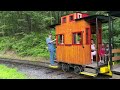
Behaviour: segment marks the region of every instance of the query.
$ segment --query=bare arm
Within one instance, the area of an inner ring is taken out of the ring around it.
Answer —
[[[50,43],[55,42],[57,40],[55,39],[49,42]]]

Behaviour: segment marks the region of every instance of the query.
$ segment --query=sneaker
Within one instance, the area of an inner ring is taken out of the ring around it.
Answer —
[[[51,66],[58,66],[56,64],[52,64]]]
[[[49,65],[50,68],[60,68],[56,65]]]

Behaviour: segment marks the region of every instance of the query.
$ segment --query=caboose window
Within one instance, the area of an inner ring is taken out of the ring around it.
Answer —
[[[80,33],[73,33],[73,44],[81,44],[82,38],[82,34]]]
[[[81,15],[79,15],[79,18],[81,18]]]
[[[69,15],[69,20],[72,21],[74,20],[74,18],[72,14],[70,17]]]
[[[64,35],[58,35],[58,44],[64,44]]]
[[[78,19],[82,18],[82,14],[78,14]]]
[[[62,23],[66,23],[66,17],[65,17],[63,18],[62,19]]]

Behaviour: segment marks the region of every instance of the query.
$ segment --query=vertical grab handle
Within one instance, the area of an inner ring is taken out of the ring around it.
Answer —
[[[84,48],[83,40],[84,36],[83,33],[84,35],[84,31],[82,31],[82,47]]]

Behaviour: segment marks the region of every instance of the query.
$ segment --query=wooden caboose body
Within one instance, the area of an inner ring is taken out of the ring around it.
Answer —
[[[72,14],[61,17],[61,24],[55,26],[56,34],[56,40],[57,38],[56,44],[57,48],[56,49],[56,54],[57,62],[61,62],[71,64],[82,65],[91,64],[91,42],[92,34],[96,34],[95,33],[96,28],[94,23],[93,22],[93,26],[91,22],[87,22],[84,18],[90,17],[88,16],[90,15],[83,13],[74,13]],[[101,23],[98,24],[99,30],[99,32],[98,37],[99,35],[98,41],[100,45],[102,42],[101,36],[101,32],[102,28]]]
[[[105,60],[103,57],[103,63],[99,63],[100,58],[99,55],[99,51],[102,44],[102,24],[104,23],[108,23],[108,21],[110,26],[110,19],[108,16],[102,15],[95,15],[89,16],[88,14],[84,13],[76,12],[78,13],[75,13],[61,17],[61,23],[59,24],[51,25],[51,27],[54,27],[56,32],[56,58],[59,65],[62,69],[64,71],[69,71],[71,66],[72,67],[74,68],[74,73],[79,74],[81,74],[91,76],[97,76],[98,74],[99,73],[107,75],[112,76],[112,73],[110,67],[109,56],[105,56],[106,59],[107,57],[109,58]],[[95,56],[95,62],[92,62],[91,59],[91,39],[94,39],[96,47],[96,52],[97,52]],[[110,27],[109,30],[110,32]],[[110,42],[110,39],[109,40]],[[109,45],[110,47],[110,44]]]

